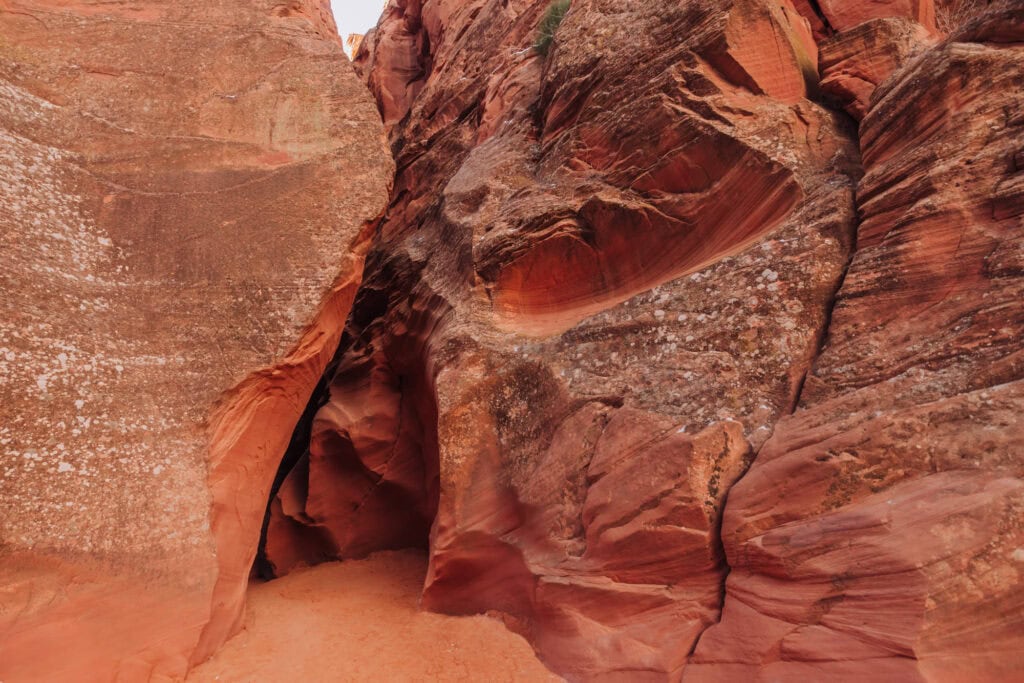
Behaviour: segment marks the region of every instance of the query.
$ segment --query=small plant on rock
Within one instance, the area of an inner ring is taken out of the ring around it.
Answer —
[[[570,6],[570,0],[554,0],[548,7],[539,25],[536,39],[533,46],[535,51],[542,56],[547,56],[553,42],[555,33],[562,21]]]

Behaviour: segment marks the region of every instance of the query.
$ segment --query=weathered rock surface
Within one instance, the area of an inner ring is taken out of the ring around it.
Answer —
[[[1019,345],[1020,117],[1007,97],[1022,82],[1016,4],[977,21],[937,48],[931,3],[688,3],[670,6],[576,0],[545,60],[526,48],[546,3],[418,3],[395,0],[356,57],[387,121],[398,164],[395,191],[306,452],[273,502],[266,557],[281,574],[302,564],[413,544],[431,548],[423,605],[452,613],[496,611],[529,637],[549,666],[572,679],[803,680],[1009,680],[1020,670],[1020,512]],[[819,65],[824,87],[858,118],[867,177],[859,181],[859,219],[851,206],[860,166],[841,118],[813,103]],[[858,247],[833,314],[833,300],[857,232]]]
[[[1015,682],[1024,670],[1024,465],[1024,102],[1024,4],[1017,0],[966,14],[940,39],[931,0],[724,0],[654,3],[631,0],[574,0],[546,56],[531,48],[549,0],[391,0],[353,59],[381,114],[346,64],[325,3],[112,4],[0,0],[0,123],[3,316],[0,320],[0,496],[0,679],[9,680],[174,679],[235,630],[266,510],[258,567],[281,576],[301,566],[412,546],[430,551],[421,605],[437,612],[496,615],[530,641],[548,667],[571,680]],[[383,133],[398,164],[389,207],[374,231],[392,169]]]
[[[931,30],[935,31],[935,0],[807,0],[806,5],[816,8],[827,25],[834,31],[845,31],[872,19],[891,17],[901,17],[913,20]]]
[[[333,351],[361,274],[371,221],[384,206],[392,167],[374,106],[343,56],[326,2],[134,2],[6,0],[0,4],[0,291],[0,680],[160,680],[181,675],[226,638],[238,623],[270,484],[295,423]]]
[[[1013,7],[1017,0],[934,0],[935,7],[936,25],[939,31],[946,35],[953,33],[962,26],[985,13],[1002,5],[1008,8]]]
[[[875,89],[913,56],[934,44],[936,38],[919,23],[902,18],[893,17],[870,20],[823,42],[820,47],[821,88],[835,96],[846,111],[860,121],[869,109]]]
[[[979,11],[986,5],[999,0],[792,0],[796,11],[807,20],[815,39],[820,45],[838,32],[848,31],[873,20],[894,18],[908,21],[922,26],[929,35],[937,35],[939,31],[937,17],[937,4],[942,10],[943,19],[948,20],[951,15],[948,6],[955,5],[971,6]],[[957,17],[969,14],[958,10],[954,13]],[[872,44],[871,48],[881,47]]]
[[[481,0],[465,3],[392,2],[356,57],[388,123],[398,168],[392,204],[370,257],[325,403],[313,421],[311,445],[274,498],[265,556],[278,573],[329,557],[358,557],[379,549],[429,544],[431,557],[423,605],[450,614],[496,611],[529,637],[549,667],[573,678],[678,676],[699,633],[718,619],[725,570],[718,534],[723,497],[781,416],[791,411],[826,324],[828,309],[846,264],[855,224],[852,192],[859,163],[847,121],[805,97],[817,78],[817,53],[809,26],[790,5],[751,0],[661,5],[576,0],[546,60],[529,48],[547,3]]]
[[[436,21],[424,27],[422,12],[423,0],[389,0],[377,27],[369,31],[362,40],[353,60],[356,69],[367,82],[378,103],[378,107],[384,122],[389,127],[398,123],[409,110],[431,68],[432,45],[436,45],[438,25]],[[458,6],[452,0],[440,0],[431,4],[428,11],[439,13],[450,6]],[[468,4],[478,7],[479,1]],[[435,29],[432,36],[429,28]]]
[[[977,20],[899,72],[882,87],[860,128],[865,174],[858,190],[860,223],[857,252],[841,290],[822,353],[809,377],[797,413],[782,420],[743,480],[731,490],[722,531],[730,568],[722,621],[703,635],[684,680],[1015,681],[1024,669],[1024,591],[1021,587],[1024,570],[1024,422],[1024,175],[1019,158],[1024,139],[1024,103],[1014,95],[1024,84],[1024,35],[1019,4]],[[1008,36],[1016,15],[1018,34]]]

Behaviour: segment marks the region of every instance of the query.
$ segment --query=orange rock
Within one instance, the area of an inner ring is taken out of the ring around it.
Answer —
[[[369,31],[362,40],[353,60],[357,71],[368,81],[371,91],[375,95],[385,125],[390,126],[401,120],[408,111],[431,67],[429,33],[423,29],[422,0],[389,0],[377,27]]]
[[[793,0],[792,4],[795,10],[807,20],[813,36],[816,41],[822,41],[832,35],[833,30],[828,24],[817,3],[812,0]]]
[[[822,89],[837,97],[842,106],[859,121],[868,112],[872,95],[877,87],[914,55],[934,44],[936,38],[918,23],[900,18],[874,19],[837,35],[821,44],[820,61]]]
[[[901,17],[913,20],[932,32],[936,32],[934,0],[816,0],[821,13],[832,29],[836,31],[845,31],[869,20],[888,17]]]
[[[387,119],[398,168],[392,204],[375,243],[324,404],[313,422],[310,450],[290,472],[272,504],[265,557],[279,574],[326,557],[360,557],[376,549],[413,544],[431,548],[423,604],[432,610],[460,614],[497,611],[529,638],[550,668],[574,678],[677,677],[700,633],[718,619],[724,567],[718,532],[724,495],[781,415],[790,411],[813,355],[848,255],[854,224],[852,189],[857,160],[845,119],[803,98],[816,74],[816,53],[807,23],[790,7],[750,0],[666,5],[574,1],[544,60],[530,48],[547,2],[478,1],[461,5],[392,2],[374,40],[368,37],[358,59]],[[419,71],[395,69],[415,52]]]
[[[0,232],[4,296],[0,306],[0,538],[0,680],[161,680],[178,677],[230,635],[242,616],[243,596],[274,471],[303,407],[334,349],[360,276],[372,221],[385,203],[391,167],[374,107],[343,57],[326,2],[258,3],[111,3],[11,0],[0,11],[0,159]]]
[[[861,221],[857,252],[839,295],[824,350],[807,380],[797,413],[782,420],[745,478],[731,490],[722,532],[731,571],[721,623],[704,633],[684,680],[759,679],[1013,681],[1024,667],[1020,638],[1024,626],[1023,553],[1024,471],[1019,457],[1024,431],[1019,415],[1024,403],[1024,281],[1022,277],[1024,187],[1012,158],[1020,146],[1024,110],[1009,94],[1024,75],[1021,42],[1005,43],[1006,25],[995,13],[908,64],[884,84],[860,126],[865,173],[858,192]]]
[[[283,576],[305,565],[413,546],[429,551],[421,605],[451,615],[490,613],[527,638],[550,669],[573,680],[1013,681],[1024,667],[1022,429],[1024,401],[1024,112],[1019,101],[1024,38],[1020,0],[971,16],[937,44],[930,1],[720,0],[668,3],[574,0],[543,55],[533,47],[550,0],[392,0],[353,60],[384,117],[348,69],[325,2],[126,4],[0,0],[0,142],[5,301],[0,326],[0,496],[0,679],[177,679],[238,627],[250,568]],[[391,202],[378,222],[392,169],[384,136],[397,160]]]
[[[789,3],[748,2],[737,2],[729,13],[724,36],[727,46],[724,56],[733,61],[742,74],[741,81],[755,92],[765,94],[784,102],[796,102],[807,95],[807,84],[815,85],[818,79],[818,52],[809,21],[798,13]],[[724,59],[711,62],[718,68],[728,71]]]

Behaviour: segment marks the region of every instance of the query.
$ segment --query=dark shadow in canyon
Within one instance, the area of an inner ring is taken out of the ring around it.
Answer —
[[[372,266],[375,275],[361,287],[339,349],[300,420],[279,470],[267,506],[254,573],[267,579],[281,576],[296,568],[334,560],[361,558],[377,551],[427,547],[440,492],[437,439],[437,406],[426,348],[437,319],[438,302],[430,295],[399,297],[394,282],[411,279],[419,266],[400,256]],[[383,261],[379,251],[368,259]]]

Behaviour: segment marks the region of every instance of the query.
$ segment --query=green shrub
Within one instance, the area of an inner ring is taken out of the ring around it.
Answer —
[[[555,32],[561,23],[570,6],[570,0],[554,0],[548,7],[542,20],[538,28],[537,36],[534,44],[534,48],[537,53],[543,56],[547,55],[553,42]]]

